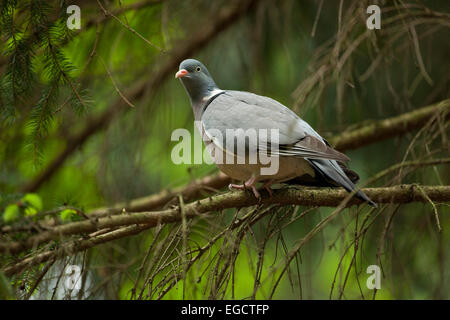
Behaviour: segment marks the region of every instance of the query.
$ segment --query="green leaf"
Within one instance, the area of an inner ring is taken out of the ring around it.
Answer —
[[[60,216],[63,221],[70,220],[72,216],[76,214],[76,211],[72,209],[63,209],[65,210],[61,211]]]
[[[34,208],[38,211],[42,210],[43,206],[41,198],[37,194],[33,193],[27,193],[21,200]]]
[[[37,211],[36,208],[32,207],[29,207],[25,208],[25,216],[32,216],[36,215]]]
[[[16,204],[9,204],[5,209],[3,216],[4,221],[8,223],[18,219],[20,215],[20,210],[18,205]]]
[[[3,300],[10,299],[14,299],[13,291],[11,286],[6,276],[1,272],[0,273],[0,299]]]

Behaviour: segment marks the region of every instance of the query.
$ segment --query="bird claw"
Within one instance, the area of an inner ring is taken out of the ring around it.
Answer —
[[[233,189],[243,190],[245,189],[245,185],[231,184],[229,184],[228,187],[230,191],[233,191]]]
[[[273,196],[273,192],[270,186],[274,183],[272,182],[274,181],[270,180],[264,184],[263,187],[269,194],[270,198],[274,197]]]
[[[254,195],[258,200],[258,203],[260,203],[262,199],[260,193],[258,191],[255,186],[251,186],[252,191]]]
[[[249,183],[245,182],[243,185],[233,184],[229,184],[228,188],[229,188],[230,191],[233,191],[233,189],[243,190],[247,190],[249,188],[251,189],[254,195],[258,200],[258,202],[261,202],[261,196],[259,192],[253,184],[254,183]]]
[[[245,182],[241,185],[235,184],[229,184],[228,188],[232,191],[234,190],[232,189],[244,190],[251,189],[255,197],[258,201],[258,203],[261,203],[262,199],[260,192],[257,189],[254,185],[256,180],[253,176],[252,178]],[[270,180],[263,185],[263,187],[268,193],[271,198],[273,197],[273,192],[271,188],[270,187],[274,181]]]
[[[272,198],[273,196],[273,192],[271,188],[269,187],[271,186],[264,186],[265,190],[269,193],[269,197]]]

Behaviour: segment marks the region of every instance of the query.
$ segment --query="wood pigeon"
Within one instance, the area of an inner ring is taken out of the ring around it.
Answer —
[[[195,119],[205,144],[216,164],[223,173],[236,180],[245,181],[243,185],[230,184],[229,189],[251,189],[256,198],[261,199],[260,194],[255,186],[256,182],[262,182],[265,189],[272,195],[270,185],[274,183],[293,183],[305,185],[343,187],[349,192],[354,190],[359,177],[355,172],[347,168],[344,163],[349,161],[348,157],[332,148],[311,126],[290,109],[271,98],[246,92],[219,89],[205,66],[197,60],[188,59],[181,62],[175,77],[180,79],[189,96]],[[261,160],[249,162],[251,152],[264,152],[271,157],[278,157],[278,167],[275,173],[264,174],[262,168],[268,168],[268,163]],[[375,207],[378,206],[359,189],[355,196]],[[243,142],[245,154],[243,162],[235,146],[238,141]],[[254,139],[249,139],[251,130],[266,133],[266,137],[257,133]],[[277,133],[272,136],[269,132]]]

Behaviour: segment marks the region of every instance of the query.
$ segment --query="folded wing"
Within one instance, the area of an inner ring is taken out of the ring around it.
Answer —
[[[235,147],[239,141],[245,141],[245,150],[262,150],[274,155],[316,159],[327,159],[345,162],[349,161],[348,157],[327,145],[322,137],[316,132],[304,121],[288,108],[273,99],[246,92],[232,91],[227,91],[211,101],[201,117],[206,135],[219,147],[229,152],[235,152],[231,148]],[[270,130],[276,130],[279,135],[272,135]]]

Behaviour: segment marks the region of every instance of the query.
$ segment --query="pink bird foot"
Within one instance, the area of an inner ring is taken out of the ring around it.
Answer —
[[[273,192],[270,186],[274,183],[272,182],[274,181],[270,180],[264,184],[263,187],[269,194],[269,195],[272,199],[273,195]]]
[[[256,177],[252,177],[242,185],[234,184],[229,184],[229,186],[228,186],[231,191],[234,189],[245,190],[249,188],[251,189],[254,195],[258,200],[259,201],[261,201],[261,196],[260,194],[254,185],[256,181]]]

